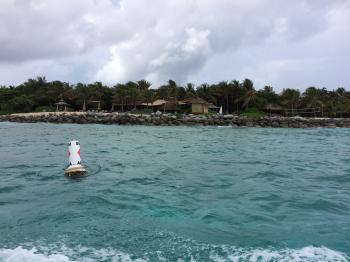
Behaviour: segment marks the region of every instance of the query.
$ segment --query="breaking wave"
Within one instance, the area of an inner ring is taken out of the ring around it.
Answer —
[[[223,262],[227,261],[240,262],[248,261],[250,262],[281,261],[297,261],[314,262],[318,261],[341,262],[347,262],[349,258],[346,254],[332,250],[326,247],[317,247],[309,246],[299,249],[260,249],[238,248],[226,246],[214,246],[204,245],[193,250],[189,250],[189,254],[166,254],[160,251],[156,251],[152,253],[147,253],[142,256],[138,256],[111,249],[98,249],[82,247],[81,246],[73,249],[68,248],[63,245],[54,249],[51,247],[27,248],[19,246],[13,249],[0,249],[0,262],[70,262],[74,261],[81,262],[93,262],[98,261],[109,262],[132,262],[155,261],[189,261],[193,262],[198,261],[206,261]]]

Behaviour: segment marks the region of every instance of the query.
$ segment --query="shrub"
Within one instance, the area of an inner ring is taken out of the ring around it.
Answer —
[[[244,117],[253,118],[260,118],[265,116],[266,114],[266,113],[259,110],[255,108],[252,108],[248,109],[241,113],[240,116]]]
[[[21,95],[10,100],[9,103],[11,106],[13,111],[18,112],[30,112],[32,109],[34,103],[32,99],[29,96],[25,95]]]
[[[14,113],[12,111],[2,110],[0,110],[0,115],[8,115]]]

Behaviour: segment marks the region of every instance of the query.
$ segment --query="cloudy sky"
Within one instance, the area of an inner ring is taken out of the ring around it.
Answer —
[[[258,89],[266,85],[273,85],[277,91],[289,87],[303,89],[312,85],[331,89],[341,86],[350,87],[350,0],[146,0],[0,0],[0,84],[17,84],[29,78],[44,76],[49,80],[63,80],[72,83],[101,81],[109,85],[130,80],[146,79],[156,85],[172,79],[180,83],[192,82],[196,84],[248,78],[253,80]]]

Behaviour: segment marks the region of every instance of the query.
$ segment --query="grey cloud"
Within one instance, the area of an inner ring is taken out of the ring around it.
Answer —
[[[1,0],[0,8],[0,81],[7,83],[24,79],[24,75],[33,77],[39,73],[64,80],[68,79],[75,82],[100,80],[110,84],[118,82],[145,78],[157,85],[171,78],[182,83],[189,81],[199,83],[248,77],[256,80],[258,84],[265,82],[276,85],[285,85],[288,80],[291,85],[304,85],[317,78],[317,74],[329,70],[329,80],[324,78],[323,83],[328,83],[339,75],[339,71],[328,67],[343,65],[345,47],[340,43],[348,40],[341,39],[338,30],[342,30],[342,39],[350,31],[344,24],[350,21],[344,14],[350,10],[348,0],[298,0],[294,1],[264,0],[237,1],[225,0],[153,0],[152,2],[144,0],[54,0],[50,1],[38,0]],[[326,69],[311,71],[309,66],[322,60]],[[328,53],[322,41],[329,41],[328,37],[333,37],[332,43],[333,53]],[[22,72],[8,74],[10,65],[16,63]],[[349,83],[350,79],[343,74],[343,83]],[[56,70],[45,69],[44,63]],[[335,64],[334,57],[340,60]],[[301,77],[295,80],[298,73]]]
[[[89,0],[85,1],[81,0],[71,1],[65,0],[59,1],[55,0],[51,1],[29,0],[4,0],[0,4],[0,23],[1,27],[0,32],[0,59],[2,62],[7,61],[11,62],[26,61],[33,59],[51,59],[73,56],[90,52],[93,48],[112,43],[111,35],[114,36],[113,40],[118,40],[121,34],[127,34],[116,22],[111,29],[109,18],[113,17],[116,7],[107,3],[103,5],[95,4],[95,1]],[[103,18],[105,14],[108,18]]]

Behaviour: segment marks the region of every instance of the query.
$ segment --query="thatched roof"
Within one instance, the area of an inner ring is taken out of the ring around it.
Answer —
[[[209,105],[209,103],[203,99],[198,97],[191,97],[186,99],[185,99],[180,102],[182,104],[205,104]]]
[[[112,101],[112,104],[116,106],[123,106],[121,105],[126,106],[132,106],[137,105],[135,106],[143,105],[143,103],[142,103],[138,101],[137,100],[134,104],[134,102],[130,102],[130,100],[127,104],[126,102],[122,103],[118,101],[119,102],[116,102]]]
[[[178,110],[177,103],[173,102],[166,102],[164,106],[164,110],[169,111],[174,111]]]
[[[271,111],[281,111],[285,110],[280,106],[275,104],[269,104],[265,106],[264,110]]]
[[[62,106],[66,106],[70,104],[67,103],[62,99],[57,103],[54,105]]]
[[[152,103],[142,103],[142,105],[147,106],[159,106],[163,105],[167,103],[167,101],[162,99],[158,99],[156,100]]]

